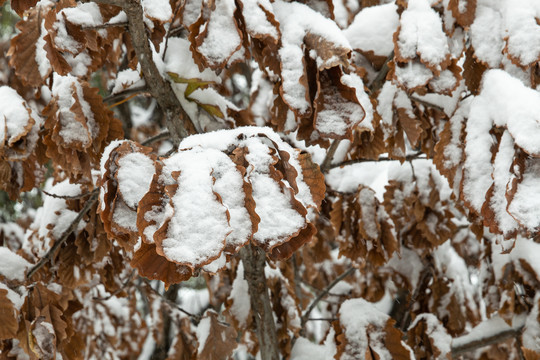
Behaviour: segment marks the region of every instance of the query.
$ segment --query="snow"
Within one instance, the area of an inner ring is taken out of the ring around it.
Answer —
[[[201,45],[197,47],[198,51],[215,65],[223,63],[229,59],[233,53],[237,51],[241,45],[241,40],[234,17],[234,12],[236,8],[233,0],[215,0],[215,8],[211,13],[208,22],[204,25],[204,29],[199,32],[207,31]]]
[[[315,344],[307,339],[303,337],[299,337],[296,341],[291,351],[291,360],[322,360],[333,359],[337,351],[335,341],[334,343],[335,331],[332,327],[328,333],[323,345]]]
[[[512,1],[506,1],[504,9],[504,25],[506,32],[506,50],[510,56],[517,58],[522,65],[528,66],[538,61],[540,57],[540,27],[536,21],[540,16],[540,4],[535,0],[523,0],[518,2]]]
[[[136,208],[139,202],[149,189],[153,176],[155,172],[154,161],[146,155],[136,152],[122,156],[118,161],[118,168],[117,173],[118,187],[123,199],[128,206],[132,208]]]
[[[272,6],[269,0],[242,0],[243,8],[242,13],[244,17],[247,31],[253,36],[269,36],[274,39],[278,40],[279,35],[275,27],[268,19],[263,9],[272,13]]]
[[[395,75],[398,83],[408,89],[412,89],[426,85],[433,77],[431,70],[421,63],[416,61],[412,61],[402,66],[396,65],[395,70]]]
[[[103,21],[99,7],[97,3],[90,2],[86,3],[79,4],[75,7],[71,7],[63,9],[59,12],[64,14],[65,18],[71,23],[85,27],[91,27],[101,25]]]
[[[207,68],[200,72],[198,67],[194,61],[190,49],[190,42],[185,39],[174,37],[170,37],[168,43],[168,49],[164,60],[166,72],[171,72],[177,74],[180,78],[189,79],[199,79],[203,81],[211,81],[217,83],[221,83],[221,78],[216,75],[211,69]],[[162,45],[160,49],[165,48]]]
[[[512,328],[516,329],[520,328],[523,324],[523,319],[515,318],[515,324],[511,327],[501,318],[497,314],[489,319],[482,322],[471,330],[468,334],[458,337],[453,339],[452,347],[456,348],[472,342],[479,342],[483,339],[491,337],[496,334],[504,331],[508,331],[512,329]]]
[[[248,284],[244,276],[244,269],[243,264],[244,263],[240,262],[237,268],[236,277],[233,282],[231,291],[228,298],[228,301],[232,301],[232,304],[229,310],[231,314],[238,322],[240,328],[244,328],[251,310],[251,306],[250,301],[248,290]]]
[[[413,59],[418,55],[423,63],[432,67],[436,67],[446,60],[449,55],[449,49],[446,36],[442,29],[442,22],[439,16],[431,7],[427,0],[409,0],[407,9],[401,14],[400,25],[400,29],[397,41],[397,47],[401,56],[407,59]]]
[[[540,136],[540,93],[523,85],[523,83],[502,70],[489,70],[484,74],[482,82],[481,92],[480,96],[486,99],[485,107],[481,109],[491,116],[496,126],[506,126],[514,139],[517,145],[525,150],[528,154],[540,154],[540,142],[537,140]]]
[[[167,233],[161,244],[164,253],[167,258],[178,263],[194,266],[202,265],[209,259],[217,259],[221,254],[225,245],[225,239],[231,230],[229,225],[225,206],[219,201],[213,189],[213,165],[219,162],[229,163],[231,167],[235,167],[231,160],[222,152],[212,149],[195,148],[189,151],[182,151],[164,160],[164,166],[161,178],[167,183],[173,182],[179,184],[175,194],[170,194],[170,202],[175,212],[169,220]],[[174,181],[173,172],[179,172],[178,179]],[[234,190],[241,193],[242,188]]]
[[[141,77],[140,66],[139,64],[137,70],[130,69],[126,69],[122,70],[117,73],[111,93],[116,94],[124,90],[131,88],[143,87],[145,84],[145,80]]]
[[[538,320],[540,318],[539,311],[540,297],[540,293],[537,293],[533,302],[535,304],[533,308],[530,312],[526,320],[525,326],[522,337],[523,347],[534,350],[535,349],[540,349],[540,324]]]
[[[536,274],[540,274],[540,266],[537,255],[540,251],[540,244],[536,243],[532,240],[521,237],[518,237],[515,242],[515,246],[510,253],[500,253],[494,249],[492,256],[494,274],[497,281],[503,281],[503,275],[504,266],[510,262],[514,262],[514,264],[519,264],[521,259],[528,263]],[[502,244],[501,249],[502,251]]]
[[[373,122],[373,106],[370,99],[368,95],[364,89],[364,84],[362,78],[354,73],[349,74],[343,74],[340,79],[343,84],[351,88],[355,89],[355,95],[359,102],[362,111],[362,115],[358,114],[355,118],[360,117],[359,126],[367,129],[373,131],[374,129],[372,122]],[[351,128],[352,128],[356,125],[352,125]]]
[[[462,143],[460,139],[461,130],[470,110],[470,104],[472,99],[468,98],[463,101],[450,119],[451,141],[444,148],[444,167],[448,169],[458,166],[461,163],[463,154]]]
[[[499,67],[502,57],[502,51],[504,47],[503,39],[503,25],[502,14],[498,11],[497,6],[498,1],[493,1],[487,0],[485,1],[479,1],[476,10],[475,19],[471,26],[469,33],[472,47],[474,48],[476,58],[485,63],[490,67],[495,68]]]
[[[42,19],[40,26],[40,36],[37,40],[36,43],[35,60],[38,66],[38,70],[42,78],[44,78],[50,74],[52,68],[49,60],[47,57],[47,53],[44,47],[47,44],[44,38],[48,33],[45,27],[45,19]]]
[[[374,55],[388,56],[393,49],[393,33],[397,30],[399,23],[399,16],[397,12],[397,6],[392,2],[387,4],[368,7],[361,10],[355,17],[352,23],[343,33],[354,49],[359,49],[363,51],[373,51]]]
[[[20,294],[11,289],[7,286],[4,283],[0,282],[0,289],[7,290],[7,296],[8,300],[12,303],[17,311],[20,311],[25,301],[26,296],[27,294],[27,290],[22,287],[18,288],[20,289],[23,288],[23,292],[24,293]]]
[[[19,255],[13,252],[6,247],[0,246],[0,259],[3,259],[0,263],[0,275],[10,280],[24,281],[25,277],[25,273],[27,269],[32,265]]]
[[[203,317],[199,323],[197,327],[195,332],[198,343],[198,353],[200,354],[204,348],[206,343],[206,341],[209,335],[211,326],[211,318],[209,317]]]
[[[82,89],[78,79],[72,75],[60,76],[55,73],[53,83],[52,94],[56,99],[58,105],[59,119],[61,128],[59,134],[62,138],[66,146],[77,142],[81,144],[84,149],[92,143],[93,136],[97,134],[97,125],[94,119],[93,114],[88,103],[84,99]],[[77,100],[80,104],[85,116],[85,122],[80,122],[81,119],[77,119],[71,108]]]
[[[515,153],[514,146],[514,142],[508,131],[504,131],[500,141],[499,147],[494,162],[493,176],[494,182],[494,187],[493,194],[490,205],[494,212],[497,225],[504,234],[508,234],[517,229],[519,225],[513,217],[506,211],[508,204],[508,200],[506,197],[506,193],[508,180],[511,176],[510,171]],[[530,200],[530,191],[527,195],[527,200]]]
[[[437,318],[436,316],[430,313],[422,313],[416,317],[413,323],[409,326],[409,330],[415,327],[420,321],[424,321],[426,325],[426,334],[429,338],[433,340],[433,345],[438,348],[442,355],[450,354],[451,352],[452,337],[449,335],[444,326]]]
[[[377,331],[384,328],[390,317],[386,314],[381,312],[372,304],[361,298],[345,300],[341,306],[339,312],[339,320],[343,328],[343,331],[347,339],[346,351],[341,357],[342,360],[354,360],[358,358],[351,355],[364,356],[369,346],[384,359],[390,359],[392,358],[388,350],[381,341],[381,333]]]
[[[60,238],[62,234],[66,231],[79,212],[67,209],[66,199],[50,197],[46,197],[44,201],[43,207],[38,210],[38,214],[36,216],[36,221],[38,225],[38,234],[40,238],[50,239],[49,232],[51,232],[52,239],[56,240]],[[48,192],[56,195],[65,196],[76,196],[81,194],[81,186],[78,184],[70,184],[68,180],[65,180],[48,189],[46,186]],[[82,221],[79,224],[79,230],[86,226],[86,222]]]
[[[35,125],[38,129],[42,122],[42,118],[32,110],[30,108],[25,101],[15,90],[8,86],[0,86],[0,97],[1,101],[0,112],[0,149],[7,145],[7,146],[11,146],[23,136]]]
[[[488,111],[494,104],[483,98],[478,97],[473,100],[468,118],[466,129],[467,135],[464,149],[466,157],[464,165],[463,193],[466,200],[475,211],[479,214],[485,199],[485,195],[492,183],[491,174],[493,170],[493,166],[491,162],[491,148],[493,144],[493,140],[490,133],[493,123],[489,116]]]
[[[143,8],[145,15],[151,19],[157,20],[162,22],[166,22],[173,17],[172,9],[168,0],[142,0],[141,4]]]
[[[281,0],[278,0],[273,3],[273,8],[276,18],[280,22],[281,39],[282,45],[279,52],[281,63],[281,76],[282,82],[283,98],[292,109],[301,114],[307,114],[310,110],[310,105],[306,98],[306,87],[300,83],[305,71],[303,60],[304,54],[303,45],[305,36],[309,33],[320,37],[329,43],[334,47],[338,48],[351,49],[351,46],[335,22],[310,8],[306,5],[298,3],[287,3]],[[326,62],[321,59],[317,58],[317,63]]]

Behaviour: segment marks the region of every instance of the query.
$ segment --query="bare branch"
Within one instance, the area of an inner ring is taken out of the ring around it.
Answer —
[[[148,93],[148,90],[146,86],[140,86],[142,87],[129,88],[118,93],[109,95],[102,100],[105,102],[116,102],[125,98],[133,95],[134,94],[139,94]]]
[[[172,89],[171,84],[165,79],[162,76],[153,60],[153,55],[144,22],[144,16],[142,7],[139,0],[96,0],[96,2],[105,3],[120,6],[126,13],[128,20],[128,29],[131,36],[133,47],[137,56],[146,83],[151,94],[157,101],[165,116],[166,125],[171,134],[171,139],[175,147],[179,144],[181,139],[189,135],[186,125],[190,125],[194,127],[188,114],[184,110]]]
[[[170,133],[169,131],[165,131],[161,133],[147,139],[141,143],[141,145],[146,146],[159,141],[162,140],[168,139],[170,137]]]
[[[266,260],[265,253],[255,246],[249,244],[240,249],[240,254],[244,267],[244,276],[248,284],[251,308],[253,312],[255,320],[257,335],[259,342],[260,352],[262,360],[279,360],[278,344],[272,308],[268,292],[267,283],[264,271]]]
[[[85,30],[96,30],[114,27],[127,27],[129,23],[125,22],[119,22],[117,23],[106,23],[98,25],[92,26],[82,26],[82,29]]]
[[[321,172],[326,173],[328,170],[332,168],[331,162],[332,162],[334,156],[336,151],[340,144],[341,140],[337,139],[332,142],[321,165]]]
[[[52,259],[57,250],[68,238],[70,234],[74,232],[77,227],[79,223],[97,201],[99,192],[99,188],[96,188],[91,192],[92,196],[88,200],[83,208],[78,214],[76,218],[71,222],[70,226],[66,229],[62,235],[54,244],[44,257],[29,271],[26,277],[29,279],[40,269],[48,262]]]
[[[41,192],[48,196],[59,199],[81,199],[91,195],[94,192],[87,192],[82,194],[70,196],[66,195],[59,195],[47,192],[48,191],[42,190],[41,191]]]
[[[348,269],[331,282],[313,301],[310,305],[306,311],[302,316],[301,321],[301,325],[303,329],[305,324],[309,319],[310,314],[316,306],[324,297],[328,295],[331,289],[341,281],[357,269],[353,267],[351,267]]]

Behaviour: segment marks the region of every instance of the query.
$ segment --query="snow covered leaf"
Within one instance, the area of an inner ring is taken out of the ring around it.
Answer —
[[[393,2],[387,4],[365,7],[356,15],[352,23],[344,32],[352,47],[356,51],[358,51],[374,64],[384,61],[393,50],[393,35],[399,25],[399,16],[397,12],[398,8]]]
[[[38,146],[38,133],[43,122],[40,116],[15,90],[8,86],[0,86],[0,187],[9,193],[10,198],[14,199],[18,197],[20,192],[32,189],[41,179],[41,165],[43,161],[39,161],[36,154]],[[40,160],[44,157],[40,154]]]
[[[38,138],[38,132],[43,121],[37,112],[27,104],[27,103],[15,90],[8,86],[0,86],[0,99],[1,104],[0,111],[0,157],[6,160],[23,160],[29,157],[35,148]]]
[[[385,264],[392,256],[394,252],[399,252],[399,243],[396,238],[393,226],[384,208],[375,197],[375,192],[368,187],[360,186],[355,194],[341,197],[333,203],[330,220],[336,232],[340,248],[340,255],[344,255],[355,263],[361,264],[366,261],[378,266]]]
[[[207,310],[204,316],[201,320],[196,330],[197,340],[199,344],[198,349],[198,358],[202,359],[215,360],[224,359],[229,357],[238,344],[236,341],[237,333],[233,327],[219,322],[217,313],[211,310]]]
[[[154,166],[155,156],[150,154],[151,148],[144,147],[129,141],[114,141],[106,148],[102,157],[99,212],[108,236],[117,239],[123,247],[131,249],[139,236],[136,225],[138,203],[149,189],[155,170]]]
[[[206,0],[201,8],[201,14],[196,22],[190,26],[189,38],[194,58],[201,72],[206,67],[216,70],[220,70],[224,68],[226,64],[232,63],[236,60],[241,60],[243,56],[239,57],[235,56],[242,53],[242,45],[243,35],[238,26],[238,22],[234,16],[236,8],[235,4],[233,0]]]
[[[90,170],[99,162],[100,156],[108,142],[122,135],[121,124],[104,104],[97,88],[91,88],[88,83],[72,76],[55,76],[52,89],[53,98],[43,112],[47,118],[44,125],[47,132],[43,140],[47,148],[47,156],[52,159],[54,163],[69,170],[68,174],[72,177],[90,182]]]
[[[130,142],[114,142],[106,150],[102,159],[101,200],[100,213],[110,238],[123,239],[131,248],[139,235],[143,243],[136,251],[132,264],[151,278],[166,278],[167,282],[182,279],[201,268],[210,272],[216,272],[225,266],[227,259],[250,241],[266,250],[271,257],[278,259],[287,258],[314,235],[315,228],[308,219],[308,211],[316,211],[324,197],[325,189],[322,175],[308,155],[293,148],[268,129],[251,127],[193,136],[184,139],[178,152],[157,161],[147,155],[149,150]]]
[[[474,20],[476,9],[477,4],[477,0],[450,0],[448,3],[448,7],[456,21],[461,27],[466,28],[470,26]]]
[[[483,216],[485,225],[495,232],[504,234],[508,238],[513,236],[518,231],[535,232],[539,225],[535,212],[534,194],[538,191],[534,180],[538,175],[538,157],[540,153],[540,147],[534,134],[538,133],[538,105],[540,98],[538,92],[525,86],[517,79],[512,77],[502,70],[490,70],[485,72],[480,93],[477,97],[463,104],[457,111],[451,121],[453,129],[448,128],[443,135],[444,142],[439,146],[447,154],[444,167],[456,169],[463,155],[465,159],[461,176],[461,196],[467,206],[477,214]],[[464,151],[462,156],[459,144],[461,138],[465,139]],[[448,130],[452,133],[450,142]],[[527,196],[523,197],[526,190]]]
[[[8,339],[12,339],[16,337],[18,328],[18,314],[16,309],[14,305],[11,301],[9,297],[9,290],[5,289],[0,284],[0,321],[2,325],[0,328],[0,340]]]
[[[390,359],[409,360],[412,356],[411,350],[401,341],[402,333],[393,326],[394,322],[388,315],[378,310],[370,303],[362,299],[351,299],[343,302],[339,310],[338,321],[334,323],[334,327],[336,334],[337,353],[335,358],[339,360],[370,359]]]
[[[507,1],[504,8],[503,15],[506,33],[504,38],[506,43],[503,51],[514,64],[524,68],[532,66],[540,61],[540,25],[538,21],[540,14],[540,8],[536,2],[530,0],[517,3],[517,4]]]
[[[459,74],[461,69],[456,65],[449,48],[449,40],[443,30],[442,21],[436,11],[432,9],[427,0],[411,0],[401,15],[398,31],[394,35],[394,44],[395,60],[390,64],[392,77],[398,85],[408,92],[415,91],[425,92],[428,85],[431,90],[438,93],[449,94],[457,87],[461,79]]]
[[[356,89],[348,86],[344,80],[343,75],[339,68],[335,67],[328,70],[318,71],[318,87],[315,99],[315,113],[313,123],[314,130],[319,133],[321,137],[328,138],[352,138],[352,129],[365,118],[366,114],[356,95]],[[360,84],[364,85],[360,79]]]
[[[452,342],[452,338],[447,332],[442,323],[433,314],[427,313],[416,316],[416,318],[409,328],[407,333],[408,337],[407,342],[410,347],[414,350],[415,357],[419,359],[436,359],[434,360],[452,359],[451,350],[450,346]]]

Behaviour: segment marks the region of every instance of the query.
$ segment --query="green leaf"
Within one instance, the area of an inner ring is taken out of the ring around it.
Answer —
[[[172,72],[168,72],[168,74],[175,83],[180,83],[187,84],[187,87],[185,91],[185,96],[186,98],[190,95],[196,90],[200,88],[205,88],[209,85],[215,83],[212,81],[206,81],[196,78],[183,78],[181,77],[177,74]]]

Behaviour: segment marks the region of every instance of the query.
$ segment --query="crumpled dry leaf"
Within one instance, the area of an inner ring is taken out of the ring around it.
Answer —
[[[198,352],[198,358],[208,360],[219,360],[228,358],[239,343],[236,342],[237,332],[233,327],[219,322],[217,313],[211,310],[207,310],[204,315],[199,324],[196,334],[199,335],[199,342],[203,336],[205,338],[204,343],[199,343]]]

